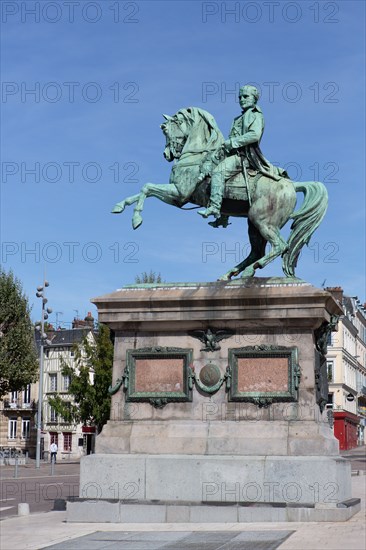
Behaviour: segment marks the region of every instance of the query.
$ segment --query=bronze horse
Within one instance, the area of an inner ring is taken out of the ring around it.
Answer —
[[[210,224],[215,227],[228,225],[228,216],[248,217],[248,231],[251,248],[249,255],[241,262],[222,276],[219,280],[228,280],[242,273],[242,277],[253,277],[256,269],[262,268],[279,256],[283,257],[283,272],[288,277],[294,276],[298,258],[302,247],[309,242],[311,236],[320,224],[326,212],[328,200],[327,190],[321,182],[294,182],[286,178],[276,181],[264,175],[258,174],[250,180],[250,191],[245,184],[243,175],[225,183],[225,191],[221,209],[221,218]],[[133,228],[137,229],[143,221],[141,215],[146,197],[155,197],[180,209],[189,202],[200,206],[208,206],[210,178],[206,177],[200,184],[198,182],[202,167],[222,145],[224,139],[212,115],[202,109],[191,107],[179,110],[174,116],[163,115],[166,120],[161,126],[166,138],[164,156],[167,161],[177,161],[172,169],[169,184],[145,184],[138,194],[131,196],[116,204],[112,212],[120,213],[129,205],[136,203],[132,219]],[[281,236],[280,230],[291,218],[293,221],[290,235],[287,241]],[[304,195],[304,201],[299,210],[294,212],[296,201],[296,193],[301,191]],[[272,247],[266,255],[265,249],[268,241]]]

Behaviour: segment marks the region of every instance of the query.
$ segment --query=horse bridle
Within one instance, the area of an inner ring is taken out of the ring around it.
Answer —
[[[182,135],[174,138],[169,136],[169,146],[176,152],[180,153],[184,148],[185,143],[187,140],[188,136],[185,135],[180,126],[180,121],[173,120],[175,121],[170,122],[176,126],[177,126]],[[207,153],[214,151],[214,149],[204,149],[200,150],[185,151],[183,155],[179,156],[179,162],[181,162],[184,156],[189,155],[193,155]],[[185,166],[193,166],[200,165],[201,161],[197,162],[182,164],[180,164],[180,167]],[[178,158],[174,154],[174,158]],[[173,170],[175,167],[173,165]]]

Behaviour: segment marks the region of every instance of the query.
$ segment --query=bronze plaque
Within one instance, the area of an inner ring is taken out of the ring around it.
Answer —
[[[190,383],[190,366],[193,360],[192,356],[193,350],[184,348],[160,347],[132,349],[126,351],[125,386],[127,391],[126,402],[133,401],[148,402],[159,409],[168,403],[192,401],[192,387]]]
[[[289,381],[288,370],[288,359],[285,357],[238,357],[237,365],[238,373],[238,384],[237,388],[239,392],[284,392],[288,390]]]
[[[135,392],[179,392],[183,391],[183,372],[184,362],[183,358],[153,358],[136,358],[135,365]]]
[[[239,401],[250,402],[262,406],[268,406],[275,402],[297,401],[301,372],[298,362],[298,351],[296,347],[290,347],[268,344],[263,344],[255,346],[248,346],[241,348],[229,348],[229,371],[231,380],[229,388],[229,401]]]

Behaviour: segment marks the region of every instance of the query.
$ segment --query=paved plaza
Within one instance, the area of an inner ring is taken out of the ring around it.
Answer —
[[[66,513],[57,511],[32,514],[28,516],[7,518],[0,522],[1,546],[2,550],[38,550],[47,548],[51,550],[112,550],[116,549],[125,550],[270,550],[345,550],[364,550],[366,537],[365,522],[365,500],[366,476],[363,472],[352,477],[353,496],[362,499],[361,511],[347,522],[327,523],[310,522],[306,523],[248,523],[244,524],[234,523],[196,524],[147,524],[65,523]]]
[[[66,523],[66,511],[48,511],[38,512],[22,517],[16,516],[4,518],[0,523],[0,546],[2,550],[93,550],[184,550],[322,550],[364,550],[366,538],[365,516],[366,476],[365,446],[341,454],[351,460],[353,473],[352,480],[352,493],[354,497],[361,498],[361,511],[347,522],[327,523],[314,522],[302,523],[242,523],[188,524],[181,523],[169,524],[158,524]],[[61,476],[67,474],[77,477],[78,465],[59,464],[57,474]],[[34,472],[33,468],[22,469],[22,475],[28,477],[37,475],[43,477],[48,469],[47,464],[40,471]],[[11,481],[12,470],[6,468],[1,471],[3,482]],[[58,479],[50,478],[48,482],[53,483]]]
[[[256,530],[238,533],[223,531],[191,532],[171,532],[167,531],[161,532],[98,532],[66,542],[48,547],[49,550],[87,550],[95,548],[102,550],[107,549],[112,550],[116,549],[125,550],[230,550],[276,550],[282,542],[291,535],[294,531],[264,531]]]

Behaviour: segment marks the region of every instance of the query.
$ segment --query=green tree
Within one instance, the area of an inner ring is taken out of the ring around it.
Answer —
[[[0,399],[9,392],[22,390],[26,385],[37,380],[39,368],[34,338],[34,331],[30,317],[30,310],[27,299],[23,292],[21,283],[11,271],[7,273],[0,268]]]
[[[150,273],[144,272],[140,275],[135,276],[135,283],[139,284],[154,283],[161,283],[165,281],[163,281],[160,273],[155,273],[155,272],[151,270]]]
[[[113,354],[113,344],[111,340],[109,328],[105,325],[100,324],[95,343],[91,343],[85,337],[81,344],[75,346],[75,362],[73,366],[63,361],[62,374],[70,377],[70,383],[68,391],[73,397],[75,403],[66,403],[57,395],[49,399],[49,404],[63,417],[66,422],[76,422],[85,425],[95,425],[99,434],[105,424],[109,420],[111,399],[108,389],[112,382]]]

